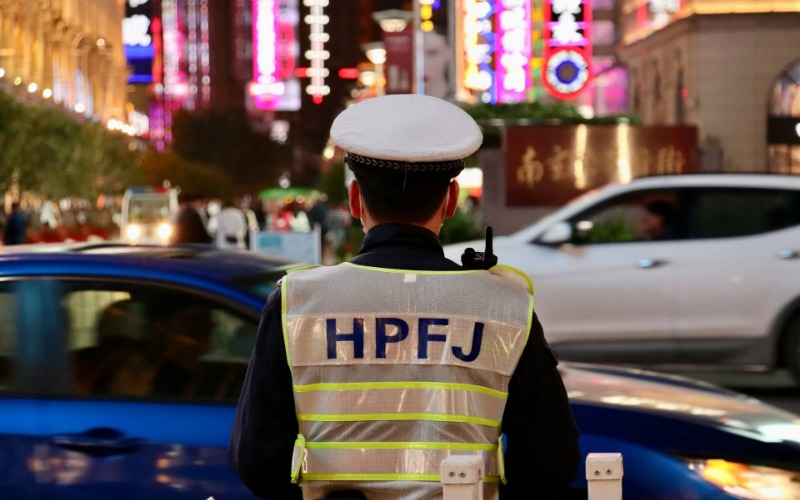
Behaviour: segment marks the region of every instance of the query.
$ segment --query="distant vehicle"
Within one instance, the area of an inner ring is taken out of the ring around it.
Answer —
[[[172,234],[172,219],[179,209],[178,189],[166,187],[133,187],[126,190],[123,197],[120,222],[122,239],[131,243],[158,244],[167,244]]]
[[[239,481],[228,464],[226,450],[240,390],[265,299],[285,271],[294,264],[253,252],[220,250],[204,246],[168,247],[103,243],[95,245],[36,245],[0,250],[0,459],[0,498],[111,498],[120,500],[217,498],[230,500],[255,498]],[[625,468],[624,499],[800,499],[800,418],[749,398],[706,384],[639,371],[562,363],[561,371],[581,435],[581,453],[622,452]],[[586,498],[585,470],[578,471],[570,499]]]
[[[500,263],[518,267],[532,277],[536,291],[536,307],[549,341],[564,360],[630,364],[664,368],[762,370],[785,367],[800,381],[800,176],[764,174],[686,174],[639,178],[625,184],[611,184],[586,194],[525,229],[494,241],[494,250]],[[445,255],[458,262],[465,247],[483,248],[482,241],[446,246]]]

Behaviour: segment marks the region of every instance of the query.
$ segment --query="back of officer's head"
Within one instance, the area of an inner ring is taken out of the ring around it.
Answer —
[[[448,191],[449,182],[464,168],[464,159],[478,149],[482,141],[482,135],[475,121],[463,110],[447,101],[424,95],[389,95],[366,100],[348,108],[337,117],[332,126],[331,135],[335,143],[347,152],[345,161],[356,177],[364,204],[372,217],[379,222],[400,222],[417,223],[429,220],[440,207]]]

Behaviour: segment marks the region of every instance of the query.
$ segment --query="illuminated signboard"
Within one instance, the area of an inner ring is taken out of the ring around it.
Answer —
[[[283,111],[295,111],[300,109],[300,84],[294,73],[299,52],[299,43],[295,35],[299,26],[299,9],[297,0],[258,0],[253,2],[253,79],[247,88],[255,109]]]
[[[330,56],[329,52],[323,48],[329,39],[329,34],[325,32],[325,26],[329,21],[329,17],[324,14],[324,9],[328,4],[328,0],[304,0],[304,5],[309,7],[310,13],[304,19],[309,28],[310,50],[305,51],[305,56],[311,64],[306,73],[310,79],[310,83],[306,88],[306,92],[312,96],[314,104],[320,104],[325,96],[330,93],[330,87],[325,84],[325,79],[330,71],[325,66],[325,62]]]
[[[592,20],[591,11],[591,0],[545,0],[544,11],[544,66],[542,75],[544,85],[552,95],[560,99],[573,99],[589,85],[592,74],[591,60],[592,56],[591,29]]]
[[[531,85],[531,59],[532,55],[531,46],[531,0],[497,0],[495,18],[496,52],[495,79],[497,83],[496,102],[519,102],[526,100],[526,94]]]
[[[494,13],[493,1],[483,0],[463,0],[462,5],[463,20],[461,25],[463,31],[464,71],[462,85],[467,90],[479,93],[482,101],[488,103],[496,103],[496,96],[495,73],[493,67],[493,63],[495,47],[492,17]]]
[[[278,97],[285,91],[279,77],[277,45],[278,35],[278,17],[277,10],[278,6],[276,0],[254,0],[252,4],[253,34],[253,80],[249,85],[249,90],[257,109],[275,109]]]
[[[151,26],[152,14],[152,6],[150,0],[127,0],[123,22],[122,31],[125,55],[131,70],[128,80],[129,84],[147,84],[153,82],[153,70],[154,48]]]
[[[181,61],[183,54],[184,36],[179,27],[179,16],[177,0],[162,0],[162,19],[163,67],[163,92],[168,98],[170,104],[169,109],[178,109],[185,100],[188,93],[188,86],[185,72],[181,69]]]

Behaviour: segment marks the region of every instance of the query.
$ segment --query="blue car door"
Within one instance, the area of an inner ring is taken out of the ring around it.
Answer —
[[[63,343],[68,364],[67,386],[62,397],[49,399],[46,415],[51,437],[49,455],[53,464],[55,499],[118,499],[234,499],[255,498],[241,484],[227,462],[227,446],[237,399],[255,336],[258,320],[233,304],[222,304],[193,292],[150,283],[86,279],[71,281],[62,281],[59,305],[66,317]]]
[[[0,498],[45,499],[50,492],[48,483],[49,475],[47,439],[43,416],[46,402],[41,395],[46,389],[40,367],[47,361],[41,348],[45,340],[34,321],[47,321],[36,314],[37,287],[18,282],[1,282],[0,290]]]

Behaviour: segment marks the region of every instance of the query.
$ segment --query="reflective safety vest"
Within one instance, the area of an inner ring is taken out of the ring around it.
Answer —
[[[282,280],[283,327],[300,432],[293,460],[292,478],[302,486],[305,498],[322,498],[331,491],[351,489],[365,493],[369,499],[441,498],[440,462],[452,455],[475,454],[484,457],[484,497],[496,498],[503,472],[502,453],[498,446],[509,381],[519,361],[530,331],[533,308],[533,285],[524,273],[499,265],[490,271],[476,270],[442,272],[412,271],[375,268],[346,264],[293,271]]]

